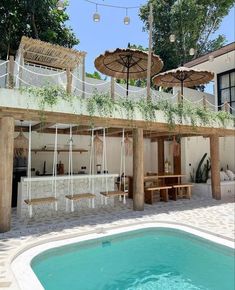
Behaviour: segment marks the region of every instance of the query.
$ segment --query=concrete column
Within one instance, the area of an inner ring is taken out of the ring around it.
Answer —
[[[143,133],[143,129],[136,128],[134,129],[133,130],[133,209],[137,211],[141,211],[144,210],[144,144]]]
[[[211,136],[210,137],[210,146],[211,166],[211,178],[212,196],[213,198],[219,200],[221,199],[221,194],[220,175],[220,169],[219,150],[219,136],[217,135],[213,135]]]
[[[5,232],[10,230],[11,224],[11,210],[12,188],[13,161],[14,134],[14,118],[10,117],[3,117],[0,120],[0,232]]]

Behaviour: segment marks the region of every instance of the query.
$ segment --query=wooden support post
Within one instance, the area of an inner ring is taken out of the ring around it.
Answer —
[[[227,100],[224,104],[224,110],[225,112],[229,112],[229,106]]]
[[[8,87],[9,89],[13,89],[14,87],[14,56],[11,55],[9,58],[8,69]]]
[[[85,65],[85,55],[83,56],[82,65],[82,90],[83,94],[82,92],[82,97],[85,98],[85,88],[86,90],[85,85],[86,74]]]
[[[158,173],[164,173],[164,159],[165,161],[164,154],[164,138],[158,138]]]
[[[149,20],[149,42],[148,53],[147,70],[147,100],[151,100],[150,87],[151,89],[151,66],[152,48],[152,38],[153,14],[153,6],[151,2],[150,4],[150,8],[148,20]]]
[[[113,77],[111,77],[111,98],[114,99],[115,99],[115,78]]]
[[[182,96],[179,90],[177,93],[177,101],[179,106],[182,102],[183,100],[183,94]]]
[[[13,162],[13,157],[14,135],[14,118],[10,117],[3,117],[0,120],[0,165],[1,163],[0,170],[0,232],[5,232],[10,230],[11,222],[11,210],[12,188],[12,184]]]
[[[220,170],[219,151],[219,136],[217,135],[213,135],[211,136],[210,137],[210,146],[211,166],[211,178],[212,196],[213,198],[219,200],[221,199],[221,195],[220,176]]]
[[[72,76],[70,68],[67,68],[66,71],[67,82],[66,91],[68,94],[71,94],[72,90]]]
[[[133,131],[133,209],[137,211],[141,211],[144,210],[144,154],[143,152],[144,148],[143,129],[138,128],[134,128]]]
[[[203,108],[206,110],[207,105],[206,101],[206,97],[207,96],[203,95]]]

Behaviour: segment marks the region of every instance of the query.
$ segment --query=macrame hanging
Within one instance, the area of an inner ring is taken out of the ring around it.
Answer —
[[[28,152],[28,140],[24,135],[21,128],[19,135],[14,139],[14,157],[17,158],[27,158]]]
[[[126,136],[124,140],[125,150],[125,155],[128,156],[132,155],[133,151],[133,146],[132,141],[129,137],[127,133]]]
[[[176,156],[174,157],[180,156],[180,145],[176,140],[175,135],[173,138],[173,156]]]
[[[98,135],[98,132],[96,132],[96,136],[94,138],[94,148],[96,157],[98,155],[102,155],[103,151],[103,142]]]

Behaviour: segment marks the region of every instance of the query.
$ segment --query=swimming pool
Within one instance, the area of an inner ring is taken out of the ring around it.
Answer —
[[[139,230],[88,241],[82,242],[48,250],[37,256],[31,261],[31,267],[43,286],[47,290],[62,290],[66,289],[75,290],[90,290],[94,289],[99,290],[112,290],[116,289],[141,290],[157,289],[162,290],[187,289],[194,290],[198,289],[229,290],[234,290],[234,253],[233,249],[227,248],[183,232],[178,230],[159,228],[151,228],[149,229]]]

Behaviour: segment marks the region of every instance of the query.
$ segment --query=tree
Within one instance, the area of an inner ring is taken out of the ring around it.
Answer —
[[[230,9],[234,6],[235,0],[177,0],[148,0],[147,4],[141,7],[139,16],[143,21],[147,31],[149,28],[148,24],[149,4],[152,3],[153,7],[153,49],[156,54],[160,55],[164,62],[164,70],[175,68],[179,65],[191,60],[206,53],[217,49],[221,47],[225,44],[226,40],[224,36],[220,34],[216,39],[211,39],[214,33],[219,27],[222,21],[223,17],[227,15]],[[170,43],[169,36],[175,33],[176,39],[175,43]],[[194,56],[189,56],[189,48],[195,48],[196,52]]]
[[[93,74],[91,73],[86,73],[86,77],[92,78],[100,80],[102,80],[102,78],[100,74],[96,71],[95,70]]]
[[[68,15],[66,12],[66,1],[65,4],[65,8],[61,11],[57,9],[57,0],[1,0],[0,5],[0,58],[5,58],[10,54],[14,54],[18,48],[21,38],[23,35],[67,47],[72,47],[80,42],[76,37],[71,28],[66,26],[65,22],[69,19]]]

